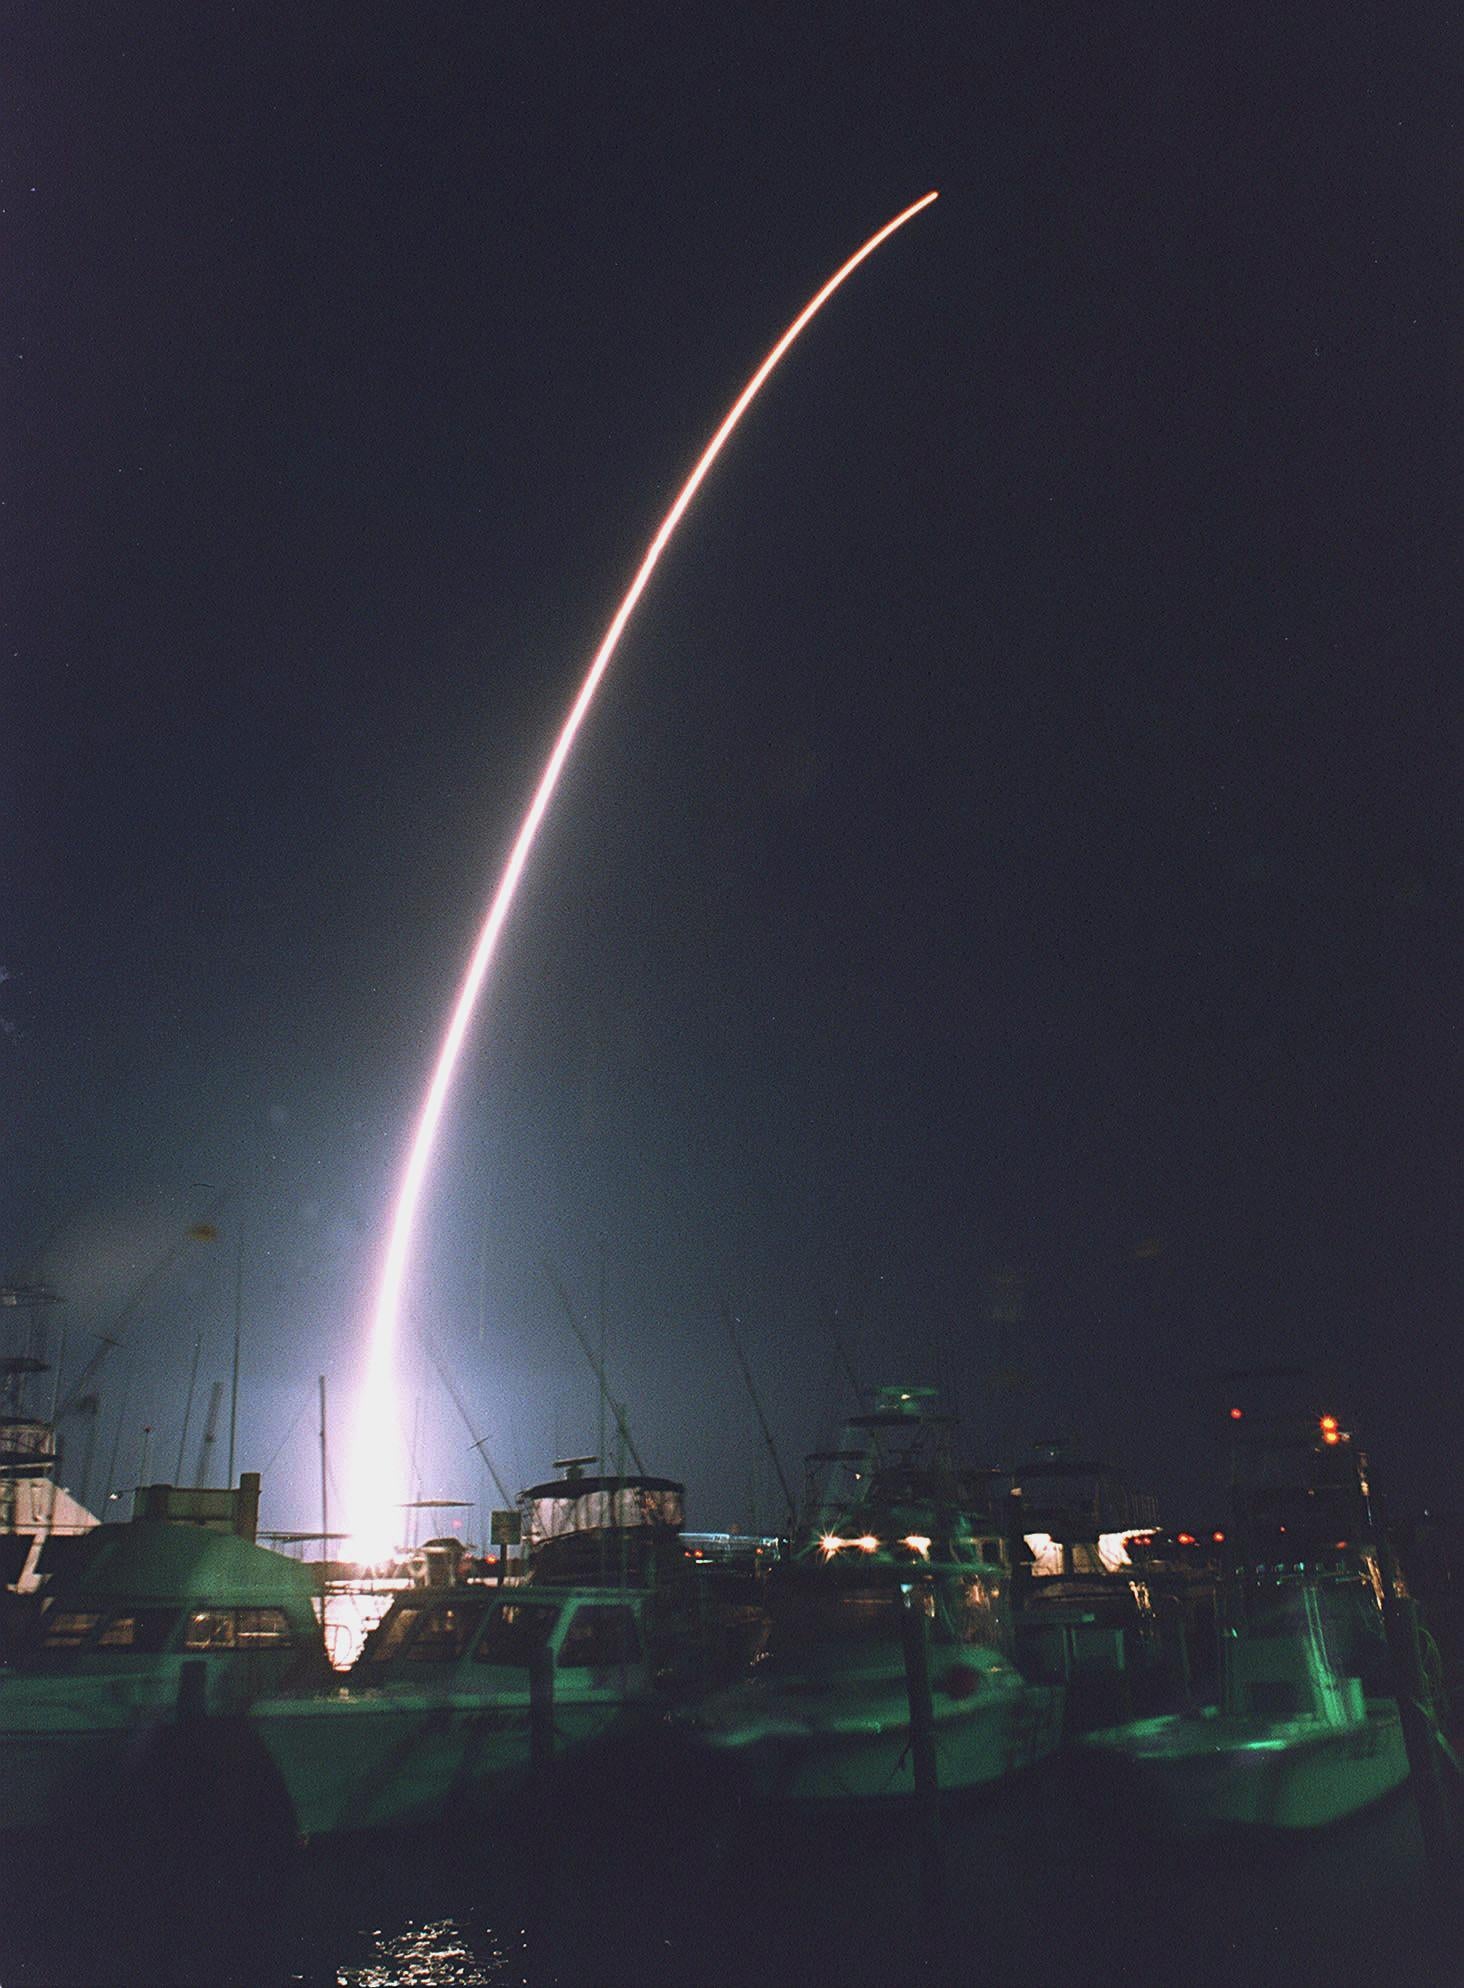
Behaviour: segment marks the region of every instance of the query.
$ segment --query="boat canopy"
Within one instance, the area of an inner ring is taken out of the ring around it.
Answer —
[[[645,1476],[586,1476],[557,1480],[528,1488],[520,1497],[523,1543],[530,1548],[579,1533],[641,1529],[679,1531],[684,1523],[684,1486],[672,1480]]]

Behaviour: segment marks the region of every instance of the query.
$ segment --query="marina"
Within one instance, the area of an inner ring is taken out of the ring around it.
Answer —
[[[1025,1534],[1014,1475],[961,1464],[956,1424],[931,1388],[888,1387],[808,1464],[805,1499],[791,1535],[757,1541],[684,1529],[684,1488],[672,1479],[596,1472],[587,1456],[524,1491],[491,1564],[447,1540],[404,1555],[386,1581],[256,1544],[259,1480],[246,1472],[235,1491],[145,1486],[133,1519],[83,1531],[34,1589],[0,1668],[0,1760],[5,1776],[3,1963],[6,1983],[613,1983],[966,1980],[976,1937],[986,1980],[1121,1982],[1181,1946],[1193,1981],[1363,1980],[1369,1952],[1435,1980],[1456,1925],[1445,1858],[1456,1857],[1461,1798],[1441,1680],[1458,1653],[1440,1648],[1427,1718],[1438,1810],[1412,1781],[1379,1591],[1390,1551],[1367,1514],[1366,1464],[1336,1419],[1269,1418],[1235,1466],[1229,1528],[1169,1580],[1189,1623],[1166,1658],[1156,1652],[1167,1537],[1148,1505],[1107,1505],[1095,1472],[1063,1463],[1029,1474],[1038,1529]],[[375,1618],[347,1672],[329,1667],[323,1626],[343,1601]],[[53,1454],[34,1417],[16,1454],[33,1473]],[[1099,1707],[1150,1705],[1125,1725],[1094,1724]],[[1365,1884],[1368,1912],[1344,1939],[1349,1899]],[[1252,1558],[1284,1534],[1288,1563]],[[1103,1531],[1115,1509],[1142,1524]],[[32,1539],[11,1560],[35,1570]]]
[[[877,1984],[926,1980],[1111,1984],[1182,1977],[1211,1988],[1239,1978],[1273,1988],[1304,1982],[1449,1981],[1457,1920],[1439,1915],[1410,1802],[1396,1796],[1337,1828],[1273,1846],[1175,1844],[1112,1812],[1099,1819],[1066,1794],[1060,1762],[1038,1768],[999,1799],[950,1817],[945,1842],[949,1912],[922,1904],[918,1856],[909,1831],[887,1818],[768,1822],[654,1788],[655,1800],[597,1802],[588,1790],[550,1832],[511,1827],[487,1838],[429,1832],[345,1841],[316,1853],[239,1851],[237,1810],[190,1815],[187,1829],[146,1828],[95,1852],[54,1846],[24,1889],[9,1856],[3,1874],[7,1984],[251,1982],[329,1988],[388,1988],[388,1984],[705,1984],[727,1988],[749,1981]]]
[[[962,0],[780,0],[779,6],[252,4],[12,8],[6,39],[7,450],[0,483],[0,1988],[1464,1988],[1464,1511],[1460,1502],[1459,953],[1457,467],[1457,110],[1440,22],[1361,9],[986,9]]]

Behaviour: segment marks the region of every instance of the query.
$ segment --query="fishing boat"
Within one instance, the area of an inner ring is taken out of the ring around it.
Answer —
[[[1084,1459],[1072,1437],[1040,1440],[1023,1462],[962,1473],[976,1507],[1002,1517],[1011,1577],[1016,1663],[1027,1680],[1058,1683],[1065,1687],[1065,1731],[1068,1736],[1124,1720],[1186,1708],[1213,1678],[1214,1593],[1222,1531],[1160,1530],[1155,1498],[1131,1488],[1124,1474],[1110,1463]]]
[[[45,1601],[31,1644],[0,1676],[0,1750],[4,1793],[0,1827],[28,1832],[49,1824],[66,1824],[124,1797],[127,1771],[140,1765],[160,1733],[237,1716],[262,1693],[321,1679],[327,1669],[311,1571],[255,1542],[259,1476],[247,1472],[236,1491],[147,1486],[138,1492],[139,1515],[130,1522],[91,1528]]]
[[[672,1480],[647,1476],[584,1476],[578,1459],[567,1478],[533,1486],[519,1499],[522,1541],[531,1568],[526,1580],[506,1587],[470,1582],[400,1593],[373,1632],[343,1686],[325,1693],[279,1697],[256,1706],[252,1724],[283,1778],[302,1838],[439,1823],[468,1823],[493,1815],[540,1770],[601,1743],[652,1727],[672,1704],[743,1665],[761,1634],[762,1620],[748,1577],[682,1545],[683,1487]]]
[[[1409,1769],[1398,1705],[1392,1690],[1383,1620],[1384,1578],[1372,1525],[1365,1463],[1334,1415],[1258,1417],[1232,1408],[1233,1421],[1255,1425],[1238,1432],[1232,1462],[1231,1562],[1217,1594],[1218,1700],[1185,1714],[1134,1721],[1088,1734],[1079,1756],[1106,1794],[1128,1794],[1144,1817],[1167,1830],[1189,1834],[1226,1830],[1306,1830],[1322,1827],[1365,1808],[1401,1784]]]
[[[1325,1826],[1370,1805],[1400,1785],[1409,1770],[1396,1699],[1366,1695],[1363,1678],[1342,1672],[1327,1632],[1323,1586],[1309,1580],[1275,1601],[1263,1618],[1221,1634],[1222,1697],[1197,1713],[1142,1720],[1087,1735],[1080,1745],[1111,1791],[1128,1797],[1154,1825],[1187,1835],[1241,1829],[1305,1830]]]
[[[58,1294],[43,1284],[0,1284],[0,1316],[5,1349],[0,1355],[0,1662],[24,1647],[33,1633],[45,1584],[64,1564],[75,1543],[98,1523],[84,1503],[97,1427],[98,1397],[83,1392],[65,1406],[87,1422],[81,1498],[75,1497],[60,1480],[61,1456],[57,1420],[61,1403],[42,1321],[47,1311],[61,1302]],[[47,1373],[53,1374],[46,1413],[31,1397]]]
[[[943,1792],[969,1791],[999,1782],[1053,1752],[1061,1736],[1062,1692],[1058,1687],[1026,1684],[1011,1659],[1007,1575],[998,1538],[974,1529],[951,1458],[954,1419],[936,1412],[932,1389],[885,1388],[871,1412],[850,1420],[837,1450],[810,1457],[810,1494],[788,1558],[768,1580],[768,1645],[748,1677],[702,1702],[685,1723],[693,1744],[727,1762],[753,1797],[778,1803],[861,1802],[912,1795],[916,1788],[913,1708],[927,1704],[936,1780]]]

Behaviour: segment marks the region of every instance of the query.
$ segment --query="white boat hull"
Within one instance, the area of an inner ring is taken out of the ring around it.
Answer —
[[[1373,1804],[1402,1783],[1409,1769],[1397,1709],[1387,1701],[1371,1701],[1364,1719],[1336,1727],[1309,1718],[1272,1723],[1217,1716],[1153,1720],[1089,1735],[1082,1744],[1085,1757],[1107,1788],[1121,1788],[1155,1826],[1188,1835],[1240,1829],[1304,1830],[1324,1827]]]
[[[470,1693],[394,1692],[389,1688],[309,1700],[274,1700],[257,1705],[251,1723],[279,1772],[293,1805],[297,1831],[304,1838],[489,1816],[529,1779],[533,1764],[528,1696],[488,1698]],[[634,1704],[618,1697],[572,1698],[565,1694],[554,1705],[554,1753],[570,1752],[616,1732],[637,1716]]]
[[[752,1680],[704,1706],[695,1723],[700,1746],[733,1762],[754,1798],[791,1804],[909,1798],[915,1790],[909,1707],[903,1676],[878,1680]],[[985,1673],[978,1693],[963,1697],[932,1695],[937,1783],[942,1792],[955,1794],[992,1786],[1054,1752],[1061,1738],[1062,1694],[1058,1688],[1026,1686],[1014,1673]]]
[[[9,1675],[0,1681],[0,1831],[73,1826],[77,1817],[123,1801],[127,1777],[147,1758],[159,1739],[179,1726],[178,1686],[183,1659],[162,1655],[127,1673],[59,1676]],[[203,1666],[204,1707],[213,1714],[239,1710],[238,1677],[214,1660],[192,1659]]]

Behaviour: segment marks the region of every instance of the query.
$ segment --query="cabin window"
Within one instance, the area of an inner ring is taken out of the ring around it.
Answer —
[[[398,1656],[424,1611],[425,1603],[414,1603],[398,1607],[389,1612],[367,1643],[362,1656],[364,1662],[385,1663]]]
[[[293,1640],[288,1619],[282,1610],[275,1608],[242,1608],[235,1611],[237,1646],[242,1649],[284,1648],[290,1646]]]
[[[559,1614],[558,1607],[534,1604],[504,1603],[490,1617],[474,1652],[475,1661],[494,1664],[528,1666],[535,1652],[545,1645]]]
[[[641,1654],[640,1640],[633,1611],[625,1606],[588,1605],[579,1608],[562,1643],[558,1657],[559,1668],[605,1668],[638,1661]]]
[[[85,1642],[101,1618],[101,1611],[52,1610],[47,1617],[46,1629],[42,1647],[54,1649],[75,1649]]]
[[[179,1610],[166,1608],[141,1608],[115,1611],[107,1621],[97,1641],[97,1647],[103,1649],[128,1649],[140,1654],[155,1654],[165,1649],[178,1618]]]
[[[252,1650],[289,1647],[292,1640],[288,1620],[282,1610],[269,1608],[195,1610],[190,1616],[183,1646],[189,1651]]]
[[[457,1602],[438,1606],[423,1620],[406,1653],[407,1660],[413,1662],[451,1662],[460,1657],[482,1612],[483,1603],[470,1604]]]

